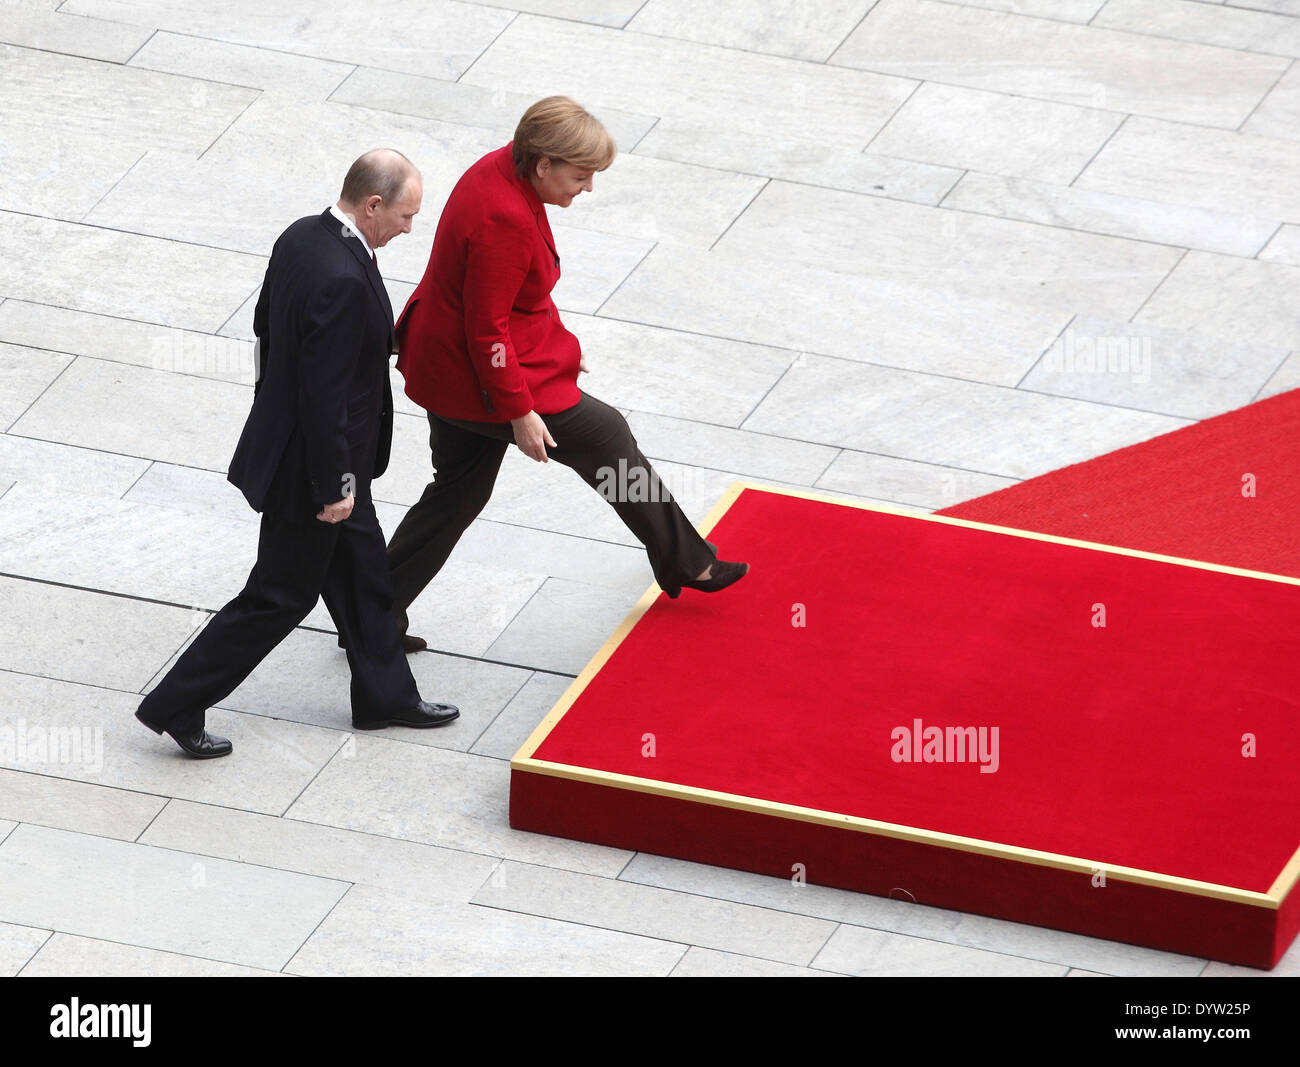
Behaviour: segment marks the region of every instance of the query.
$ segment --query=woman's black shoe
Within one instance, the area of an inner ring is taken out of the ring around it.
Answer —
[[[749,570],[749,563],[714,560],[712,564],[712,573],[710,578],[703,580],[694,580],[681,583],[683,588],[689,588],[705,592],[715,592],[725,588],[742,578]],[[668,596],[675,597],[671,591]]]

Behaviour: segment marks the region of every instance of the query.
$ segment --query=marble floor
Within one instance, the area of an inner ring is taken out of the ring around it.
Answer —
[[[411,615],[434,649],[411,660],[424,695],[460,704],[462,719],[439,732],[351,733],[346,668],[321,607],[208,719],[237,745],[233,758],[196,764],[134,722],[133,708],[205,621],[238,590],[255,556],[257,522],[223,474],[251,401],[251,313],[272,241],[289,222],[331,204],[350,160],[377,144],[401,148],[423,170],[426,198],[415,228],[380,255],[395,306],[421,277],[442,203],[463,169],[509,139],[526,105],[553,92],[574,96],[611,128],[621,154],[567,210],[549,209],[566,268],[555,297],[593,365],[584,387],[620,408],[690,515],[699,519],[735,477],[932,510],[1128,445],[1300,384],[1300,0],[374,0],[0,0],[0,836],[0,974],[1158,975],[1259,974],[1201,959],[509,829],[507,760],[651,581],[645,555],[604,503],[566,470],[510,454],[493,500]],[[393,467],[375,488],[388,531],[426,483],[429,460],[420,410],[399,396]],[[1298,948],[1273,973],[1300,975]]]

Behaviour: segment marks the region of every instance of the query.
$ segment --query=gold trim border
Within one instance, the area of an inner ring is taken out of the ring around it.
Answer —
[[[661,589],[653,583],[511,759],[511,770],[527,772],[822,825],[1085,874],[1104,872],[1107,878],[1276,910],[1300,878],[1300,846],[1265,893],[1076,857],[728,793],[535,759],[534,753],[657,599]],[[963,527],[1291,585],[1300,586],[1300,579],[974,521],[915,510],[739,480],[733,483],[696,528],[706,537],[746,489]]]

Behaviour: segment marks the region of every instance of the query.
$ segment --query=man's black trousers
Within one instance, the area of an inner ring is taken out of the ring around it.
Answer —
[[[322,596],[337,627],[351,667],[351,702],[354,723],[373,722],[418,705],[420,698],[392,618],[393,605],[384,538],[371,501],[359,497],[348,520],[335,524],[266,512],[262,516],[257,560],[241,593],[217,613],[140,706],[140,717],[155,729],[188,734],[203,728],[206,709],[224,700],[307,615]]]

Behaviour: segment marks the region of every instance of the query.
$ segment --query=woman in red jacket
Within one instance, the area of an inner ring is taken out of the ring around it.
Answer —
[[[482,157],[457,182],[440,217],[427,270],[398,321],[399,360],[407,395],[428,411],[434,478],[391,537],[388,552],[399,632],[406,635],[406,609],[438,572],[464,531],[486,504],[510,442],[539,463],[552,458],[570,467],[605,497],[646,548],[656,580],[671,598],[687,587],[712,593],[745,575],[749,564],[722,561],[686,518],[642,454],[619,411],[578,390],[577,376],[585,367],[578,340],[562,324],[550,294],[560,275],[560,260],[543,205],[568,206],[615,157],[615,143],[602,125],[571,99],[557,96],[541,100],[524,113],[511,143]],[[421,638],[405,636],[407,651],[427,647]]]

